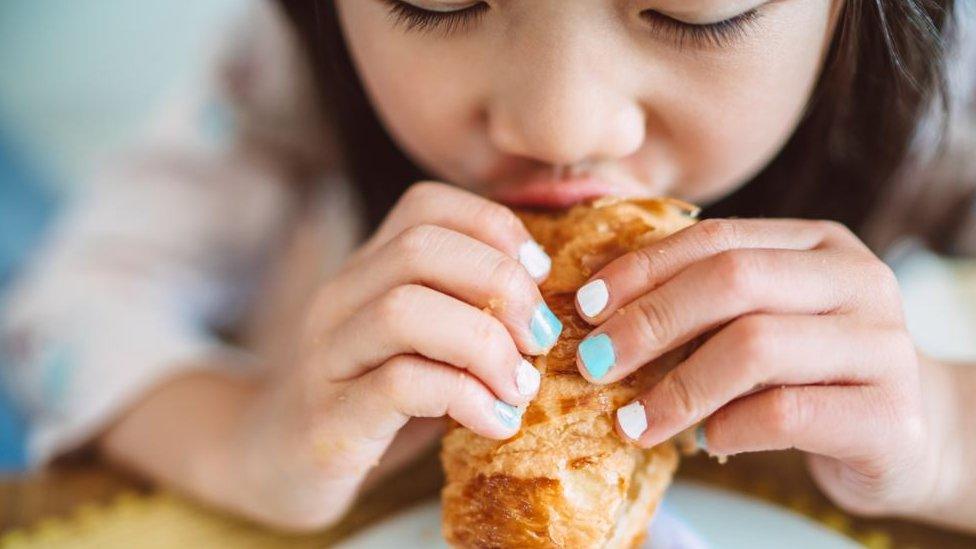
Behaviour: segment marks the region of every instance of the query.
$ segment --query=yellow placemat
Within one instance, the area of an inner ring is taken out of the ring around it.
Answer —
[[[182,547],[198,548],[225,547],[264,549],[326,547],[336,539],[334,535],[291,536],[274,533],[256,526],[210,511],[177,496],[167,493],[145,496],[128,493],[122,495],[109,505],[89,504],[78,509],[71,517],[45,520],[32,528],[9,533],[0,538],[0,549],[40,549],[47,548],[70,549],[108,549],[138,547],[148,549]],[[812,516],[834,529],[847,534],[870,548],[883,549],[893,546],[890,537],[877,531],[868,534],[852,535],[849,522],[842,514],[813,512],[808,503],[799,499],[790,506],[796,510]]]
[[[257,526],[210,511],[172,494],[161,493],[147,496],[124,494],[108,505],[87,505],[80,508],[70,517],[46,520],[29,529],[15,531],[0,537],[0,546],[4,549],[38,549],[47,548],[70,549],[109,549],[138,547],[148,549],[229,547],[253,549],[302,548],[317,548],[329,545],[331,536],[327,534],[312,536],[292,536],[273,533]]]
[[[28,528],[0,534],[0,549],[87,548],[145,547],[149,549],[179,547],[201,547],[284,548],[327,547],[346,536],[419,502],[436,496],[442,478],[439,463],[434,459],[421,459],[395,480],[365,494],[338,525],[319,534],[306,536],[283,535],[211,510],[172,493],[158,492],[145,495],[127,491],[107,504],[90,503],[83,505],[68,515],[35,523]],[[889,519],[866,519],[849,516],[830,504],[805,475],[802,455],[795,453],[739,456],[720,468],[703,456],[688,458],[683,464],[679,477],[751,495],[794,510],[826,525],[872,549],[937,547],[944,548],[976,548],[976,538],[908,522]],[[64,491],[71,484],[60,484]]]

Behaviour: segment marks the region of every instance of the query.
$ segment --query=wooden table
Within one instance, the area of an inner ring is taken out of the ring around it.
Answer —
[[[860,519],[841,512],[819,493],[803,467],[802,455],[792,452],[738,456],[722,466],[702,455],[684,459],[678,477],[697,480],[753,495],[800,511],[848,535],[870,547],[976,548],[976,538],[905,521]],[[0,481],[0,530],[6,531],[31,525],[44,518],[65,516],[80,505],[95,502],[106,502],[123,491],[149,493],[153,488],[129,476],[108,468],[89,455],[33,476],[7,478]],[[399,475],[394,490],[389,486],[365,495],[341,523],[327,532],[325,538],[334,542],[396,511],[424,499],[435,497],[442,478],[436,458],[430,455],[411,466],[409,473]]]

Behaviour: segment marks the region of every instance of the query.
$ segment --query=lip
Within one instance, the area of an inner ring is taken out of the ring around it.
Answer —
[[[511,207],[561,209],[608,195],[621,196],[634,196],[640,192],[598,177],[585,176],[562,179],[547,177],[534,179],[524,182],[505,185],[491,191],[492,198]]]

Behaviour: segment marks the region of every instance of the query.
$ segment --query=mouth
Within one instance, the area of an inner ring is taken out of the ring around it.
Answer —
[[[491,198],[510,207],[552,209],[563,209],[605,196],[635,197],[645,195],[647,191],[635,184],[627,184],[591,175],[567,177],[569,178],[555,177],[551,174],[543,177],[531,178],[525,181],[498,186],[490,191]]]

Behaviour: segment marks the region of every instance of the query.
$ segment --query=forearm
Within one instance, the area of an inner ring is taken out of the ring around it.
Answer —
[[[201,372],[182,376],[160,386],[129,409],[99,440],[99,448],[111,460],[159,483],[220,508],[232,509],[247,499],[234,469],[234,450],[241,420],[256,392],[253,383],[217,374]]]
[[[976,450],[976,364],[945,364],[930,362],[922,364],[922,390],[926,405],[932,447],[930,451],[934,457],[935,480],[932,490],[932,504],[921,510],[917,517],[925,521],[953,528],[976,532]]]

